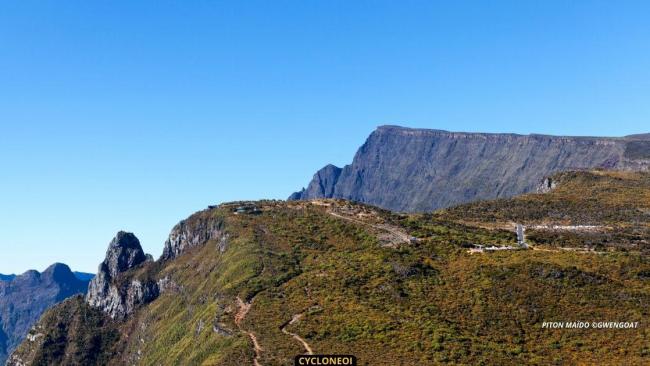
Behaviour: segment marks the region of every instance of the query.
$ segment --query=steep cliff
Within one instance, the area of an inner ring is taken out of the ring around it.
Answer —
[[[113,318],[122,319],[133,312],[137,306],[148,303],[158,296],[159,290],[156,282],[148,278],[132,278],[124,273],[147,261],[147,257],[142,249],[139,241],[134,234],[120,231],[110,243],[104,260],[99,266],[97,275],[91,280],[86,298],[87,302],[91,307],[98,308]]]
[[[185,251],[191,248],[202,244],[209,240],[218,240],[224,247],[227,237],[223,229],[223,219],[217,218],[205,214],[204,210],[193,215],[189,218],[180,222],[172,229],[167,240],[164,245],[163,253],[161,257],[162,260],[170,260],[181,254]]]
[[[438,130],[414,129],[392,126],[381,126],[371,134],[354,158],[353,163],[342,168],[329,165],[316,173],[307,188],[290,196],[293,200],[321,198],[342,198],[375,205],[396,211],[415,212],[427,211],[477,200],[511,197],[521,193],[534,192],[544,178],[557,171],[597,168],[627,170],[647,170],[650,165],[650,138],[646,135],[637,135],[624,138],[578,137],[450,132]]]
[[[56,263],[41,273],[33,270],[7,280],[0,281],[0,364],[4,364],[8,354],[22,341],[30,328],[47,308],[56,303],[76,294],[85,292],[89,282],[80,280],[73,274],[67,265]]]

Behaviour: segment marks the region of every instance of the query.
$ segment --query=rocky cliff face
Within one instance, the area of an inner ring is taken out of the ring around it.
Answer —
[[[119,231],[116,236],[109,244],[105,259],[102,264],[109,275],[114,278],[120,273],[124,272],[142,263],[146,260],[146,256],[135,234]]]
[[[412,212],[428,211],[477,200],[511,197],[521,193],[534,192],[545,177],[562,170],[598,168],[629,170],[648,170],[650,163],[650,136],[638,135],[622,138],[574,137],[535,135],[464,133],[437,130],[413,129],[391,126],[382,126],[373,132],[357,153],[352,163],[342,168],[329,165],[316,173],[307,188],[293,194],[289,199],[342,198],[376,205],[390,210]]]
[[[161,279],[157,280],[147,275],[146,268],[140,273],[133,271],[146,262],[152,262],[151,256],[143,252],[139,241],[133,233],[119,232],[109,245],[105,259],[100,265],[96,276],[90,283],[85,301],[91,306],[100,309],[114,319],[123,320],[139,307],[156,299],[166,289],[168,279]],[[165,244],[161,261],[171,260],[189,249],[203,244],[209,240],[217,240],[218,247],[222,252],[225,248],[227,236],[223,227],[223,219],[210,216],[206,211],[197,213],[182,221],[173,228]]]
[[[22,341],[29,329],[40,317],[45,310],[52,305],[78,293],[85,293],[89,282],[80,280],[72,273],[69,267],[63,264],[57,263],[47,268],[42,274],[33,270],[7,280],[0,281],[0,364],[4,364],[8,354]]]
[[[139,241],[134,234],[120,231],[110,243],[104,260],[100,265],[97,274],[90,283],[86,299],[87,303],[91,306],[100,309],[115,319],[123,319],[134,311],[136,307],[154,300],[159,294],[158,286],[154,280],[131,278],[124,273],[147,261],[147,257],[142,249]]]
[[[178,223],[172,230],[167,241],[165,243],[161,260],[168,260],[173,259],[188,249],[202,244],[210,240],[218,240],[221,246],[225,246],[225,242],[227,238],[224,229],[223,219],[211,217],[202,213],[204,212],[200,212]]]
[[[297,200],[309,197],[309,198],[322,197],[334,197],[336,185],[343,169],[330,164],[317,172],[314,177],[312,183],[310,183],[307,189],[303,189],[299,192],[293,193],[289,198],[289,200]]]

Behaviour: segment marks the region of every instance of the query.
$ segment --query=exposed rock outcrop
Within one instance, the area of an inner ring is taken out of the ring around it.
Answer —
[[[335,194],[334,189],[342,171],[342,169],[331,164],[330,164],[320,170],[315,174],[312,182],[307,189],[303,189],[299,192],[293,193],[289,198],[289,200],[298,200],[304,197],[331,197]]]
[[[120,231],[110,243],[107,251],[105,260],[100,264],[97,275],[90,283],[86,299],[88,304],[105,312],[115,319],[123,319],[130,314],[140,305],[153,301],[159,294],[159,288],[155,281],[147,279],[128,278],[124,273],[146,262],[148,257],[143,251],[139,241],[134,234]]]
[[[83,281],[77,278],[66,264],[55,263],[41,273],[31,270],[7,280],[0,281],[0,364],[4,364],[9,353],[23,340],[29,329],[40,317],[45,310],[52,305],[76,294],[85,293],[88,286],[88,281]]]
[[[537,188],[537,193],[547,193],[551,191],[556,188],[557,184],[557,183],[554,179],[550,177],[546,177],[540,184]]]
[[[103,264],[106,270],[111,277],[115,277],[120,273],[124,272],[138,265],[146,260],[146,256],[137,238],[134,234],[120,231],[110,243]]]
[[[169,260],[174,258],[186,251],[188,249],[203,244],[209,240],[219,240],[219,248],[221,252],[225,251],[227,235],[225,232],[223,219],[210,216],[204,211],[191,216],[191,217],[178,223],[172,230],[167,241],[165,243],[161,260]]]
[[[293,194],[289,199],[342,198],[370,204],[396,211],[417,212],[428,211],[477,200],[512,197],[518,194],[534,192],[542,179],[558,171],[597,168],[625,170],[647,170],[650,166],[650,136],[638,135],[621,138],[471,133],[450,132],[439,130],[413,129],[394,126],[382,126],[372,133],[357,153],[351,165],[340,168],[329,165],[317,172],[307,188]]]

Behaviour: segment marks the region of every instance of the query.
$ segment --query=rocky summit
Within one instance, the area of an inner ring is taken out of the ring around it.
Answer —
[[[22,341],[32,325],[37,321],[45,310],[52,305],[78,293],[85,293],[89,282],[78,279],[66,264],[55,263],[41,273],[32,269],[19,276],[10,276],[5,280],[0,281],[0,364],[4,364],[9,353]]]
[[[373,132],[356,154],[352,163],[342,168],[329,165],[317,172],[306,188],[291,195],[290,200],[305,200],[319,198],[341,198],[374,205],[395,211],[410,212],[423,212],[478,200],[512,197],[519,194],[533,192],[537,189],[545,177],[560,171],[598,168],[620,170],[644,171],[650,167],[650,135],[637,135],[618,138],[474,133],[454,132],[439,130],[415,129],[392,126],[382,126]]]
[[[104,260],[99,266],[97,275],[91,280],[86,297],[87,303],[91,306],[100,309],[112,317],[121,319],[132,312],[138,304],[149,302],[158,296],[158,288],[156,282],[125,278],[124,273],[140,265],[148,260],[148,256],[143,251],[140,242],[134,234],[120,231],[110,243]]]
[[[115,277],[120,273],[132,268],[146,260],[146,256],[143,251],[139,241],[134,234],[120,231],[112,241],[111,241],[107,250],[105,260],[100,266],[100,272],[104,269],[111,277]]]

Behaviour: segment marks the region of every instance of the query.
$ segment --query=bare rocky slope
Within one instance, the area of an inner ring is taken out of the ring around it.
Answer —
[[[4,364],[9,353],[22,341],[32,325],[37,321],[45,310],[52,305],[78,293],[85,293],[88,285],[88,281],[79,280],[66,264],[55,263],[41,273],[32,270],[18,276],[14,276],[0,282],[0,364]]]
[[[300,200],[319,198],[341,198],[374,205],[395,211],[406,212],[423,212],[479,200],[512,197],[519,194],[533,192],[543,178],[559,171],[599,168],[621,170],[647,170],[650,165],[650,134],[636,135],[621,138],[502,134],[452,132],[440,130],[414,129],[393,126],[381,126],[371,134],[365,143],[358,151],[352,163],[342,168],[329,165],[317,172],[307,188],[293,194],[289,199]]]

